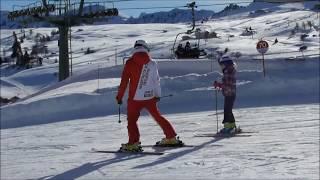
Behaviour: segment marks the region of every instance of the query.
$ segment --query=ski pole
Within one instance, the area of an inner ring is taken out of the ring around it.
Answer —
[[[121,111],[121,104],[119,104],[118,108],[118,112],[119,118],[118,123],[121,123],[120,115]]]
[[[216,101],[215,105],[216,109],[216,113],[217,127],[217,134],[218,132],[218,106],[217,108],[218,104],[218,99],[217,101],[218,95],[218,91],[217,93],[218,89],[216,87],[215,94],[216,98],[215,96]]]
[[[164,98],[171,97],[174,95],[172,94],[168,94],[170,95],[161,96],[160,99]]]

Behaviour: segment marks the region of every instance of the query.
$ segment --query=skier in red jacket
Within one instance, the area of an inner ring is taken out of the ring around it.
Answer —
[[[160,99],[161,96],[160,79],[158,71],[157,63],[150,58],[149,52],[150,50],[148,44],[143,40],[136,40],[132,57],[126,62],[122,74],[121,81],[116,99],[118,104],[122,104],[122,99],[128,84],[129,84],[129,88],[127,106],[128,135],[129,139],[128,143],[122,144],[120,150],[123,151],[142,151],[142,148],[140,144],[140,136],[137,122],[140,115],[140,111],[144,108],[147,109],[152,116],[162,129],[165,136],[161,141],[157,142],[157,145],[170,146],[178,145],[182,143],[176,136],[176,133],[170,122],[161,115],[157,107],[157,103]]]
[[[236,80],[235,76],[236,72],[235,64],[229,56],[223,56],[219,61],[219,65],[221,66],[223,74],[222,82],[219,82],[215,81],[214,83],[214,87],[220,89],[222,89],[222,92],[224,96],[224,119],[222,123],[224,124],[224,128],[220,130],[220,133],[227,134],[231,134],[236,133],[236,125],[234,116],[232,111],[233,107],[236,97]]]

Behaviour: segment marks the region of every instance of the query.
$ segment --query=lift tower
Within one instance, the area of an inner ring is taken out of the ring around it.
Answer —
[[[59,39],[58,43],[59,49],[59,81],[62,81],[70,76],[69,60],[70,60],[69,56],[73,52],[70,52],[71,46],[71,42],[69,47],[68,41],[72,42],[71,41],[71,27],[83,23],[90,22],[94,21],[94,18],[109,16],[118,16],[118,9],[114,7],[113,3],[109,1],[95,2],[84,2],[84,0],[80,0],[80,2],[76,2],[71,4],[70,0],[41,0],[41,3],[37,2],[23,7],[17,10],[13,9],[13,11],[9,12],[8,17],[10,20],[14,20],[20,17],[26,16],[31,17],[32,20],[42,21],[51,23],[59,28]]]

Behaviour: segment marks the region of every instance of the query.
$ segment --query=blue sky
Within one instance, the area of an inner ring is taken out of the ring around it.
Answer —
[[[127,16],[134,16],[134,17],[138,16],[143,12],[147,13],[161,11],[168,11],[176,7],[182,8],[184,6],[188,3],[192,2],[193,0],[188,1],[186,0],[114,0],[114,6],[119,9],[120,15]],[[198,10],[202,9],[206,9],[215,11],[219,11],[223,9],[228,3],[239,3],[244,6],[248,4],[254,0],[194,0],[198,6]],[[13,8],[18,9],[22,7],[20,6],[25,6],[36,2],[40,3],[40,0],[1,0],[1,10],[12,10]],[[89,1],[100,2],[104,2],[107,0],[89,0],[91,1],[86,0],[85,2],[91,2]],[[72,0],[72,2],[78,2],[81,0]],[[132,9],[136,7],[138,9]],[[150,7],[152,9],[146,9]]]

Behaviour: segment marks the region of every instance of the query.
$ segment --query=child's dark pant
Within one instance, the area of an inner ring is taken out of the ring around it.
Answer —
[[[235,121],[235,119],[232,111],[234,103],[236,96],[225,96],[224,103],[224,119],[222,123],[234,123]]]

